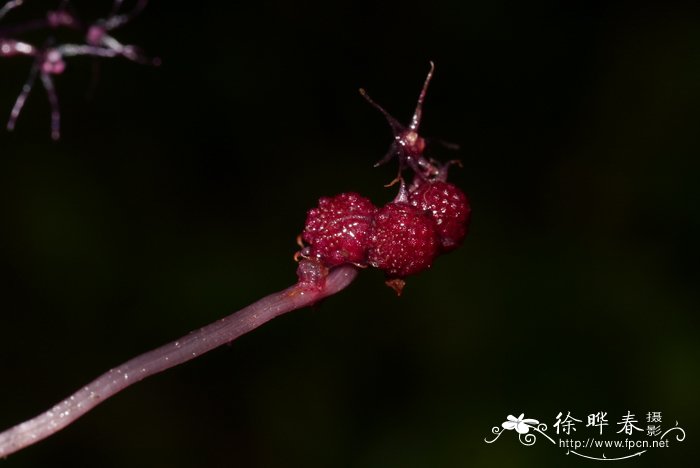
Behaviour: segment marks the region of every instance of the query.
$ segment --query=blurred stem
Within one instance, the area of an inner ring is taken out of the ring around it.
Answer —
[[[134,358],[102,375],[44,413],[0,433],[0,457],[4,457],[29,446],[56,433],[78,419],[102,402],[141,380],[188,361],[231,341],[284,313],[311,305],[346,288],[356,278],[357,270],[354,266],[344,265],[331,270],[328,275],[310,282],[302,279],[292,287],[265,297],[233,314],[192,332],[179,339]]]

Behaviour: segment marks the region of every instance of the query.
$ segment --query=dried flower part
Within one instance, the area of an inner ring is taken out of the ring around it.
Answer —
[[[434,221],[430,215],[406,203],[389,203],[377,212],[375,219],[368,256],[369,264],[384,271],[391,278],[401,278],[418,273],[430,267],[438,253],[439,242]]]
[[[329,268],[345,263],[350,263],[358,265],[366,265],[366,258],[373,218],[377,209],[370,200],[355,193],[345,193],[332,197],[322,197],[317,208],[309,210],[301,239],[309,245],[300,252],[303,257],[317,259]]]
[[[421,183],[409,196],[409,203],[418,209],[429,213],[435,221],[436,230],[441,243],[443,253],[452,251],[461,245],[466,235],[471,215],[471,208],[467,197],[460,188],[450,183],[439,181]]]
[[[364,89],[360,89],[361,95],[374,107],[382,113],[387,120],[394,135],[394,140],[385,156],[375,164],[375,167],[385,164],[394,157],[398,158],[399,166],[398,176],[387,186],[395,184],[401,180],[403,170],[408,167],[421,177],[433,176],[437,174],[436,167],[423,155],[426,147],[426,141],[418,132],[422,118],[423,104],[434,70],[434,63],[430,61],[430,70],[427,75],[420,93],[412,119],[408,126],[403,125],[370,97]]]

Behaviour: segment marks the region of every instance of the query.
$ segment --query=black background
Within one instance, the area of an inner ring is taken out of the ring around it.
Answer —
[[[632,411],[641,422],[648,411],[662,411],[664,429],[679,421],[688,438],[623,463],[632,466],[689,466],[698,445],[698,297],[700,57],[700,9],[696,2],[495,1],[369,2],[152,2],[137,20],[114,35],[163,59],[157,69],[120,60],[69,59],[67,72],[56,78],[63,118],[63,140],[50,142],[48,101],[40,85],[31,94],[14,133],[0,133],[0,295],[0,427],[8,427],[40,412],[107,369],[293,283],[295,238],[319,196],[357,190],[382,205],[395,194],[382,186],[394,176],[395,166],[372,169],[392,139],[385,121],[356,92],[361,86],[401,120],[408,120],[431,59],[437,67],[425,108],[423,134],[459,143],[464,168],[451,176],[471,196],[474,223],[462,249],[438,260],[432,270],[410,280],[401,299],[384,286],[381,273],[366,270],[351,288],[319,306],[282,317],[228,346],[125,391],[56,436],[0,462],[3,466],[198,467],[343,467],[591,466],[599,462],[577,459],[543,439],[524,448],[510,432],[490,446],[483,441],[510,414],[535,418],[551,426],[559,410],[584,420],[591,412],[608,411],[611,439],[623,414]],[[31,58],[0,60],[0,111],[7,116],[28,72]],[[73,3],[84,18],[97,18],[110,8],[110,1]],[[8,26],[44,11],[36,1],[2,20]],[[596,435],[581,424],[576,437]],[[438,158],[455,156],[435,147]]]

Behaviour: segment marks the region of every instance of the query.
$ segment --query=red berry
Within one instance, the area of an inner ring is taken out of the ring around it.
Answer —
[[[418,209],[429,213],[435,221],[436,228],[444,253],[453,250],[460,246],[466,234],[471,213],[471,209],[468,199],[461,189],[450,183],[439,181],[423,183],[409,195],[409,203]]]
[[[303,240],[309,245],[302,252],[303,256],[317,259],[329,268],[345,263],[364,265],[366,261],[366,254],[369,241],[372,221],[377,209],[372,202],[356,193],[345,193],[332,197],[322,197],[319,201],[319,206],[308,211],[305,227],[302,236]]]
[[[369,264],[385,271],[389,277],[400,278],[420,272],[430,267],[438,252],[439,240],[436,233],[435,222],[430,216],[406,203],[389,203],[378,211],[375,217],[370,246],[368,252],[368,260]]]

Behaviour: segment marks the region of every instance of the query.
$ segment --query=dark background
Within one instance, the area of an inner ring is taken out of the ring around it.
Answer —
[[[662,411],[664,429],[678,423],[687,430],[687,440],[622,463],[629,466],[689,466],[698,446],[698,297],[700,57],[700,9],[696,2],[432,1],[421,5],[393,2],[152,2],[140,18],[114,35],[163,59],[158,69],[118,59],[103,60],[96,76],[90,58],[69,59],[67,72],[56,78],[63,115],[63,140],[50,142],[48,103],[40,85],[31,94],[14,133],[0,133],[0,295],[0,426],[6,428],[44,410],[108,368],[294,283],[295,238],[319,196],[355,190],[382,204],[395,194],[382,186],[394,177],[395,165],[372,169],[392,139],[386,121],[357,94],[360,85],[401,120],[408,120],[431,59],[437,66],[425,109],[423,134],[459,143],[464,167],[451,176],[471,197],[474,217],[470,234],[462,249],[438,260],[432,270],[410,280],[403,296],[396,299],[377,271],[365,271],[350,289],[318,306],[279,318],[229,346],[126,390],[56,436],[0,462],[3,467],[315,467],[596,466],[540,439],[534,447],[521,446],[511,431],[490,446],[483,441],[510,414],[536,418],[551,426],[559,410],[584,420],[589,412],[608,411],[611,438],[628,409],[642,422],[647,411]],[[28,72],[30,58],[0,60],[0,112],[7,117]],[[111,7],[108,0],[73,2],[85,18],[97,18]],[[7,26],[43,10],[35,4],[2,20]],[[580,424],[578,437],[596,435]],[[438,158],[455,157],[436,147]]]

